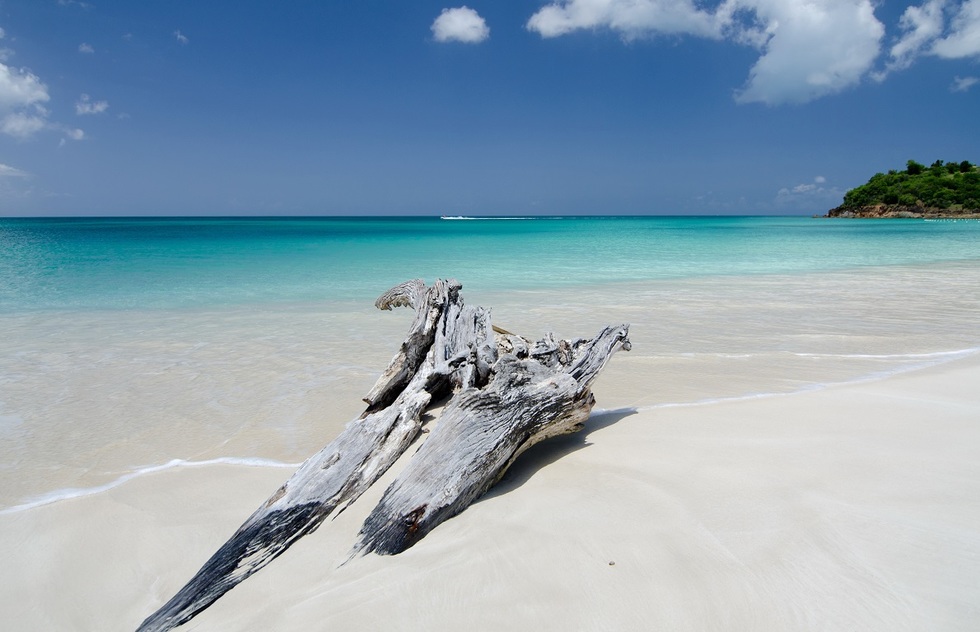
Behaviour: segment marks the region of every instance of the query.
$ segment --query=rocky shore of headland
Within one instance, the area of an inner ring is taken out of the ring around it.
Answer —
[[[980,219],[980,209],[957,209],[916,206],[892,205],[879,204],[875,205],[849,208],[839,207],[830,210],[825,216],[831,218],[905,218],[928,219]]]

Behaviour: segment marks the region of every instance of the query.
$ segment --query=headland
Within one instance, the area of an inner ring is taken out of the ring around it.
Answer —
[[[844,196],[842,205],[829,211],[825,217],[861,218],[980,219],[980,172],[975,164],[966,160],[958,162],[937,160],[929,167],[909,159],[904,170],[890,170],[886,173],[876,173],[864,184],[849,190]]]

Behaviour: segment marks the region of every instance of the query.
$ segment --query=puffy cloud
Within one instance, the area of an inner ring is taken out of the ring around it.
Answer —
[[[180,44],[185,45],[189,43],[189,38],[182,34],[181,30],[176,30],[173,34],[177,40]]]
[[[93,54],[95,51],[93,47],[89,44],[83,42],[79,45],[78,50],[80,53],[87,54]]]
[[[443,9],[441,13],[434,21],[431,28],[435,40],[439,42],[447,42],[454,41],[466,43],[479,43],[488,39],[490,30],[485,21],[475,10],[465,6],[458,8],[451,8]]]
[[[901,17],[899,24],[904,33],[892,47],[889,52],[892,59],[887,68],[888,70],[903,69],[909,67],[915,58],[934,40],[942,34],[944,23],[943,10],[947,0],[928,0],[923,5],[908,7]]]
[[[70,138],[79,140],[85,136],[82,130],[70,129],[66,130],[48,121],[48,111],[44,105],[50,98],[46,85],[36,75],[25,69],[14,68],[4,63],[0,63],[0,133],[19,139],[28,139],[43,130],[62,130]],[[101,107],[100,103],[90,105],[96,108]],[[0,39],[5,35],[0,28]]]
[[[37,76],[24,69],[15,69],[0,62],[0,109],[10,109],[26,107],[45,102],[50,99],[46,87]]]
[[[877,73],[875,78],[881,80],[890,72],[907,68],[920,56],[931,55],[947,59],[980,57],[980,0],[968,0],[958,3],[947,0],[927,0],[920,5],[908,7],[900,18],[899,27],[903,31],[889,51],[889,59],[883,72]]]
[[[932,48],[932,53],[943,58],[955,58],[980,57],[980,0],[966,0],[958,9],[951,19],[949,32],[946,36],[936,41]]]
[[[965,92],[980,81],[980,78],[972,76],[962,78],[957,75],[949,89],[953,92]]]
[[[668,35],[689,35],[712,39],[724,39],[758,48],[762,54],[750,71],[746,85],[735,94],[740,103],[757,102],[769,104],[800,103],[838,92],[859,82],[871,69],[879,53],[885,27],[875,18],[873,0],[726,0],[711,10],[700,8],[691,0],[557,0],[537,11],[528,21],[527,28],[545,37],[555,37],[583,29],[609,29],[629,40],[645,36]]]
[[[0,132],[16,138],[25,139],[46,127],[47,110],[41,105],[50,99],[46,87],[37,76],[24,69],[16,69],[0,62]]]
[[[629,39],[651,34],[692,34],[717,38],[720,34],[719,26],[713,15],[697,8],[691,0],[559,0],[542,8],[528,20],[527,28],[547,38],[560,36],[577,30],[606,28],[617,32]]]
[[[75,105],[76,115],[86,115],[99,114],[105,112],[109,106],[108,102],[103,100],[93,102],[88,94],[82,94]]]
[[[801,103],[838,92],[859,82],[871,69],[879,53],[885,27],[874,17],[874,7],[869,0],[816,0],[809,2],[798,0],[734,0],[733,4],[754,13],[756,23],[745,27],[739,24],[737,12],[730,28],[736,33],[745,30],[758,32],[760,22],[769,36],[762,48],[763,53],[752,68],[746,86],[735,94],[739,103],[758,102],[774,105],[785,103]]]

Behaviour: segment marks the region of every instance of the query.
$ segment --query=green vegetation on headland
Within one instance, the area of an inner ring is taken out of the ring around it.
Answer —
[[[848,191],[841,206],[828,212],[827,217],[895,217],[918,218],[963,218],[980,219],[980,172],[975,164],[968,161],[956,162],[937,160],[929,167],[909,159],[906,169],[902,171],[891,170],[887,173],[877,173],[866,183]]]

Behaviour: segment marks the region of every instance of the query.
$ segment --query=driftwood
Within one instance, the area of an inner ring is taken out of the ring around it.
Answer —
[[[629,350],[628,326],[607,327],[591,340],[555,340],[551,334],[536,343],[492,326],[489,310],[463,305],[456,280],[438,281],[429,288],[419,279],[392,288],[375,302],[379,310],[408,305],[416,314],[405,342],[365,398],[368,408],[333,441],[306,462],[231,537],[172,599],[144,621],[137,632],[168,630],[185,623],[247,577],[265,566],[301,537],[315,530],[328,516],[349,506],[396,461],[420,433],[423,414],[432,402],[451,395],[437,425],[365,521],[353,553],[396,554],[411,546],[438,524],[462,511],[495,483],[523,450],[544,439],[582,429],[594,403],[590,386],[613,353],[620,348]]]

